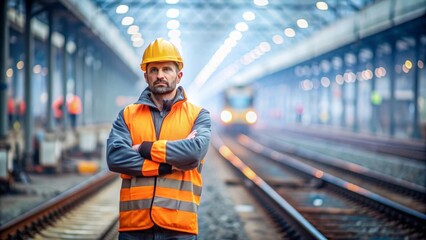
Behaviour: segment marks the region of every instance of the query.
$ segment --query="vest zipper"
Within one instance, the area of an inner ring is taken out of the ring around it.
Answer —
[[[154,226],[152,227],[158,226],[154,220],[152,216],[152,210],[154,202],[156,190],[157,176],[155,176],[154,183],[154,188],[153,195],[150,208],[150,218],[153,223],[154,223]]]
[[[164,115],[163,111],[160,111],[160,115],[162,118],[162,120],[160,126],[158,135],[156,140],[158,140],[161,134],[161,131],[163,123],[165,119],[173,110],[174,105],[178,102],[177,100],[177,102],[173,104],[169,112],[168,113]],[[154,190],[151,204],[150,211],[150,216],[151,220],[154,224],[154,226],[158,226],[153,219],[152,214],[152,209],[154,202],[156,190],[157,180],[157,176],[155,176],[154,185]],[[154,236],[155,238],[155,233]],[[181,99],[180,101],[182,101]],[[154,127],[155,129],[155,126]]]

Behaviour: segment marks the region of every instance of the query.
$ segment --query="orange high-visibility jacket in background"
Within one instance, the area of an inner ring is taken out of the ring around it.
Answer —
[[[145,89],[137,103],[127,106],[119,115],[114,124],[108,139],[107,161],[111,171],[122,173],[122,185],[120,193],[120,224],[119,231],[127,231],[148,229],[156,225],[167,229],[195,234],[198,234],[197,212],[199,207],[202,188],[201,169],[208,146],[210,137],[210,117],[206,110],[187,102],[182,89],[178,88],[181,98],[177,98],[168,113],[162,117],[149,98]],[[148,156],[142,159],[138,152],[130,147],[137,144],[148,146]],[[198,128],[196,137],[192,139],[185,139],[194,128]],[[172,170],[171,165],[184,170]],[[153,111],[157,111],[154,115]]]
[[[61,118],[63,117],[62,106],[63,102],[63,98],[62,96],[58,98],[54,101],[53,100],[52,106],[53,110],[53,114],[55,118]]]
[[[82,104],[80,98],[78,96],[74,95],[70,100],[68,103],[68,110],[70,114],[80,114],[82,110]]]
[[[10,114],[14,114],[15,112],[15,102],[13,98],[11,97],[8,98],[7,107],[7,113]]]

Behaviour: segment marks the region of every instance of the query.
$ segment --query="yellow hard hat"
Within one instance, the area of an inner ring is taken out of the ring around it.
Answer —
[[[146,72],[146,67],[148,63],[155,62],[175,61],[178,65],[178,69],[181,70],[183,67],[183,60],[177,48],[170,42],[162,38],[158,38],[150,44],[146,49],[143,55],[142,61],[140,65],[142,70],[142,71]]]

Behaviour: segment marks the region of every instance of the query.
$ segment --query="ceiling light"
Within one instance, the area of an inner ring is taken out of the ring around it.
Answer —
[[[20,70],[23,69],[24,65],[24,62],[21,60],[19,61],[18,61],[16,65],[18,67],[16,68]]]
[[[180,24],[181,23],[177,20],[169,20],[167,23],[167,28],[170,29],[175,29],[179,28]]]
[[[249,11],[245,12],[243,15],[243,19],[247,21],[251,21],[255,19],[255,14],[253,12]]]
[[[264,53],[270,51],[271,49],[271,47],[269,43],[267,42],[261,42],[259,45],[259,49]]]
[[[201,87],[210,77],[216,70],[217,68],[223,61],[232,50],[232,48],[236,46],[237,41],[242,38],[242,34],[240,31],[246,31],[248,28],[247,23],[242,22],[235,25],[237,31],[233,31],[229,34],[229,38],[225,39],[224,43],[219,48],[213,55],[209,61],[202,69],[198,74],[193,82],[194,82],[188,90],[188,92],[199,91]],[[236,69],[235,71],[227,71],[227,73],[231,74],[235,73]],[[237,29],[241,27],[241,30]]]
[[[268,0],[253,0],[254,4],[258,6],[265,6],[269,4]]]
[[[33,73],[38,74],[40,73],[42,69],[41,65],[38,64],[34,66],[33,69]]]
[[[176,4],[180,1],[178,0],[166,0],[166,3],[169,4]]]
[[[328,10],[328,6],[326,2],[320,1],[316,3],[316,7],[320,10]]]
[[[236,40],[237,41],[241,39],[243,35],[242,34],[241,32],[237,31],[233,30],[235,31],[232,31],[229,35],[229,37]]]
[[[74,53],[75,49],[76,51],[76,46],[75,42],[71,41],[68,41],[66,45],[67,52],[72,53]]]
[[[172,29],[174,30],[170,30],[168,33],[168,37],[171,38],[179,38],[181,35],[181,31],[177,29]]]
[[[260,57],[262,53],[261,51],[257,49],[254,49],[250,52],[249,53],[254,60]]]
[[[297,22],[298,27],[301,28],[308,28],[308,22],[304,19],[298,19]]]
[[[131,41],[136,42],[134,41],[138,41],[142,39],[142,37],[140,33],[134,33],[136,34],[132,34],[131,39]]]
[[[278,35],[274,35],[272,38],[272,39],[275,44],[281,44],[285,41],[284,40],[282,36],[277,34]]]
[[[284,34],[288,37],[294,37],[296,35],[295,31],[291,28],[287,28],[284,30]]]
[[[144,41],[145,40],[141,39],[137,41],[134,41],[133,43],[134,48],[135,47],[139,47],[143,46],[144,42]]]
[[[124,17],[121,22],[121,24],[126,26],[129,25],[133,24],[134,20],[134,18],[132,17]]]
[[[169,18],[176,18],[178,17],[180,13],[179,9],[173,8],[169,9],[168,8],[166,15]]]
[[[129,27],[127,31],[128,34],[134,34],[138,32],[139,31],[139,27],[136,25],[133,25],[129,26]]]
[[[13,77],[13,69],[12,68],[8,68],[6,72],[6,76],[9,78]]]
[[[179,38],[171,38],[169,39],[171,43],[172,43],[179,49],[183,48],[181,46],[181,39]],[[180,53],[182,53],[181,50]]]
[[[126,5],[119,5],[116,9],[116,13],[121,14],[127,13],[129,9],[130,8]]]
[[[224,42],[224,44],[231,47],[232,48],[236,46],[237,45],[237,41],[235,39],[231,38],[227,38]]]
[[[235,26],[235,29],[241,32],[247,31],[248,30],[248,26],[245,22],[241,22],[239,24],[238,22]]]
[[[241,59],[241,63],[244,65],[246,65],[250,64],[253,60],[249,54],[245,54]]]

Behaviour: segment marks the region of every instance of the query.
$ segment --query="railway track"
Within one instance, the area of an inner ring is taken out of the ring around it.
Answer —
[[[117,232],[116,226],[118,222],[118,191],[120,183],[116,175],[107,171],[103,171],[94,176],[87,181],[72,188],[52,199],[51,199],[30,211],[8,222],[0,227],[0,239],[86,239],[112,239],[114,234]]]
[[[416,239],[425,239],[425,219],[424,214],[405,208],[356,185],[333,176],[325,172],[301,163],[295,159],[263,146],[253,144],[244,147],[231,138],[225,138],[221,144],[216,143],[218,149],[228,148],[227,152],[235,152],[234,156],[228,158],[240,165],[244,162],[248,167],[241,172],[249,172],[253,179],[264,178],[265,180],[250,181],[254,184],[258,182],[264,182],[274,190],[281,200],[293,207],[295,211],[323,236],[331,239],[394,238],[401,239],[405,238]],[[306,236],[305,228],[292,224],[291,227],[284,227],[283,231],[297,232],[296,236]],[[284,220],[276,221],[291,223],[296,221],[287,214],[280,218]],[[263,196],[263,199],[271,199]]]
[[[341,131],[338,133],[333,133],[332,131],[322,130],[319,128],[314,129],[296,128],[285,127],[282,129],[282,133],[298,136],[302,135],[334,142],[342,144],[342,143],[363,149],[367,149],[371,151],[388,154],[422,162],[425,163],[426,159],[426,142],[423,140],[411,140],[388,138],[383,138],[366,135],[346,133]]]
[[[371,170],[360,165],[347,162],[338,158],[334,157],[304,148],[287,144],[279,139],[269,135],[254,133],[253,136],[240,135],[239,141],[244,145],[259,144],[257,141],[261,142],[274,150],[296,158],[297,160],[305,163],[353,183],[364,187],[369,190],[417,211],[426,213],[426,188],[416,184],[389,176],[379,172]]]

